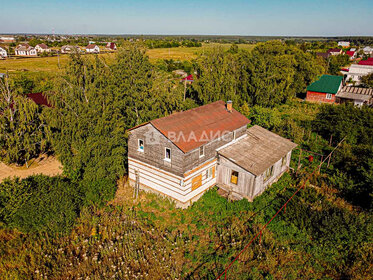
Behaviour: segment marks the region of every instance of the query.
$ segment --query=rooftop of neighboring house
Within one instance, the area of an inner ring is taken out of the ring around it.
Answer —
[[[266,170],[282,158],[298,145],[289,140],[267,130],[259,126],[255,125],[247,130],[247,136],[228,146],[218,150],[218,153],[253,174],[257,176],[261,175]]]
[[[114,42],[108,42],[106,46],[106,48],[115,49],[116,45]]]
[[[186,81],[193,82],[194,81],[193,76],[191,73],[190,75],[189,75],[186,77],[182,78],[182,81]]]
[[[93,49],[97,47],[97,45],[95,44],[90,44],[88,45],[87,45],[86,49]]]
[[[332,48],[327,51],[328,53],[337,52],[341,52],[341,49],[337,48]]]
[[[175,113],[165,117],[159,118],[132,128],[128,131],[130,131],[136,128],[150,123],[160,132],[166,137],[168,138],[181,150],[186,153],[199,147],[209,142],[246,125],[251,122],[245,116],[233,109],[229,112],[224,101],[217,101],[212,103],[185,111]],[[172,138],[171,140],[170,135],[177,136]]]
[[[366,64],[362,64],[358,63],[360,64],[352,64],[349,68],[349,73],[354,74],[367,74],[373,71],[373,65]]]
[[[307,87],[307,91],[319,92],[336,94],[338,91],[342,82],[343,78],[342,76],[323,75],[320,79],[316,81]]]
[[[355,55],[355,51],[346,51],[346,54],[351,57]]]
[[[33,47],[32,47],[26,43],[22,43],[24,44],[19,44],[16,48],[16,50],[21,51],[27,51],[33,49]]]
[[[357,64],[362,65],[366,65],[373,66],[373,58],[368,58],[367,60],[363,60],[359,61],[359,63]]]
[[[331,55],[327,52],[319,52],[317,53],[316,54],[316,55],[324,58],[327,58]]]
[[[38,105],[43,105],[48,107],[52,107],[50,103],[49,103],[47,99],[43,94],[44,93],[38,92],[40,93],[33,93],[27,94],[27,97],[32,100]]]
[[[344,86],[337,94],[336,96],[338,97],[352,99],[365,101],[369,101],[373,96],[373,89],[371,88],[365,88],[348,86]]]
[[[46,44],[43,43],[36,45],[43,49],[48,49],[48,46]]]

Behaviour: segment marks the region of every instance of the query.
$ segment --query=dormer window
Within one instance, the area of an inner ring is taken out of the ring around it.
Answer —
[[[169,148],[165,148],[165,156],[164,160],[169,161],[171,161],[171,149]]]
[[[138,151],[143,152],[144,152],[144,141],[142,139],[138,139]]]
[[[203,157],[205,154],[205,147],[203,146],[202,145],[199,149],[199,157]]]

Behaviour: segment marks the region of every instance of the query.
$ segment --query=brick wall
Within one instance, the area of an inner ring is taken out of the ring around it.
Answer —
[[[335,94],[332,94],[332,98],[330,99],[326,99],[326,97],[327,93],[316,92],[308,91],[307,92],[306,100],[310,102],[328,103],[335,103],[336,101],[336,99]]]

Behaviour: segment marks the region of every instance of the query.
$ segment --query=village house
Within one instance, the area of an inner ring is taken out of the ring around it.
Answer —
[[[231,145],[218,149],[217,183],[218,187],[232,193],[233,196],[239,198],[245,198],[251,201],[279,178],[282,174],[288,170],[292,151],[297,145],[288,140],[259,126],[253,126],[247,130],[246,135],[242,139]]]
[[[346,41],[340,41],[339,43],[338,41],[338,46],[340,46],[344,48],[346,48],[350,47],[350,42]]]
[[[61,53],[66,54],[68,54],[76,52],[80,53],[79,52],[81,51],[79,47],[77,46],[67,45],[65,45],[61,47]]]
[[[356,59],[357,54],[356,51],[353,51],[349,50],[351,51],[346,51],[346,56],[347,54],[350,58],[350,60],[352,60]]]
[[[179,207],[186,207],[203,195],[205,191],[216,185],[225,189],[238,198],[246,198],[251,200],[277,179],[289,166],[291,150],[295,147],[293,143],[262,128],[255,126],[249,129],[246,128],[250,121],[244,116],[232,108],[232,102],[217,101],[213,103],[182,112],[175,113],[137,126],[129,130],[128,147],[128,165],[129,181],[132,186],[138,185],[142,189],[159,193],[174,200]],[[271,146],[269,152],[263,151],[266,145]],[[238,158],[237,153],[241,153],[241,158]],[[232,148],[232,154],[228,150]],[[262,149],[263,153],[258,155]]]
[[[344,86],[336,95],[337,103],[341,104],[344,103],[352,103],[356,106],[360,107],[364,105],[370,106],[373,105],[373,89],[371,88],[365,88],[349,86]]]
[[[331,49],[330,49],[327,51],[329,55],[332,55],[333,56],[342,54],[342,49],[337,48],[333,48]]]
[[[0,47],[0,58],[6,58],[7,56],[7,52],[4,48]]]
[[[5,36],[1,36],[0,39],[1,42],[7,43],[11,43],[15,42],[15,38],[13,37]]]
[[[36,52],[35,48],[34,48],[27,44],[19,44],[15,49],[15,55],[20,56],[37,56],[37,52]]]
[[[328,59],[330,56],[331,55],[327,52],[317,52],[316,55],[325,58],[323,59]]]
[[[340,71],[347,77],[345,78],[346,82],[353,82],[357,85],[361,83],[361,78],[371,73],[373,73],[373,60],[369,61],[360,61],[359,64],[353,64],[349,67],[348,71]]]
[[[365,47],[363,49],[364,54],[368,55],[372,55],[373,53],[373,48],[369,46]]]
[[[341,76],[323,75],[320,79],[316,81],[307,87],[307,91],[306,100],[310,102],[331,103],[335,103],[336,99],[335,95],[336,95],[341,88],[342,84],[343,77]]]
[[[89,44],[86,48],[86,52],[89,53],[98,53],[100,52],[100,48],[97,45],[93,44]]]
[[[38,43],[35,47],[35,49],[38,53],[49,52],[52,50],[45,44],[43,43],[39,44]]]
[[[106,49],[111,50],[117,50],[117,47],[115,43],[113,42],[108,42],[106,45]]]

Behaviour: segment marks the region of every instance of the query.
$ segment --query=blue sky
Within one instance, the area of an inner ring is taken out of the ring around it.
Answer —
[[[91,34],[191,34],[248,35],[305,35],[310,36],[373,35],[373,0],[297,0],[263,0],[259,1],[243,0],[188,0],[184,1],[176,0],[160,0],[156,1],[144,0],[50,0],[0,0],[0,33],[51,33],[54,28],[56,33]]]

